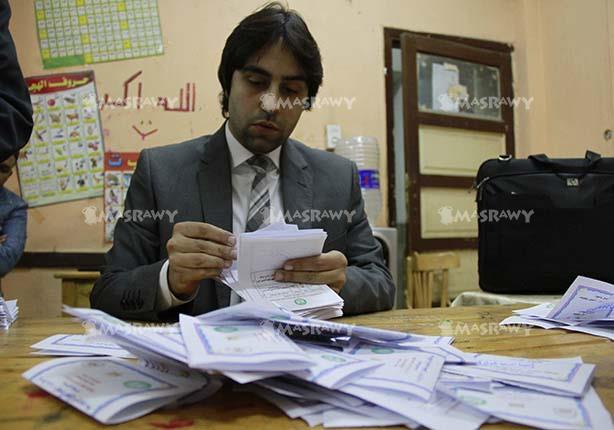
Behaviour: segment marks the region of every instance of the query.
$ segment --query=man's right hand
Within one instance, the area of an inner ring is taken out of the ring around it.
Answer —
[[[166,246],[169,258],[168,275],[169,288],[176,297],[184,299],[194,294],[201,280],[219,276],[222,270],[231,266],[232,262],[237,256],[235,248],[236,238],[231,233],[210,224],[199,222],[182,222],[174,225],[173,234]]]

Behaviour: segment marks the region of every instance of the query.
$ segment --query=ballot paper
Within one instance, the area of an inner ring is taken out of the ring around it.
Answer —
[[[267,389],[281,395],[293,398],[323,402],[330,405],[346,408],[356,408],[366,403],[362,400],[339,390],[331,390],[312,383],[294,378],[281,377],[259,381],[254,384]]]
[[[499,324],[503,326],[512,325],[526,325],[549,329],[555,328],[589,334],[614,340],[614,285],[585,277],[578,276],[561,299],[555,303],[545,303],[528,308],[514,311],[515,315],[504,320]]]
[[[141,416],[203,388],[209,383],[209,377],[194,371],[186,370],[182,373],[174,372],[164,373],[150,367],[115,358],[75,358],[71,357],[55,359],[39,364],[23,374],[26,379],[48,392],[104,424],[114,424],[124,422]]]
[[[557,359],[532,359],[483,354],[476,354],[476,365],[444,365],[444,372],[486,378],[511,385],[526,387],[535,391],[550,392],[556,392],[561,396],[582,396],[586,391],[591,383],[595,367],[593,364],[583,363],[580,357]]]
[[[384,364],[376,369],[351,383],[364,388],[370,388],[393,392],[402,395],[415,396],[427,401],[431,398],[445,361],[441,356],[415,350],[396,350],[388,348],[366,348],[359,345],[353,349],[352,353],[356,356],[380,362]]]
[[[270,303],[243,302],[236,305],[216,310],[196,317],[199,320],[211,323],[218,323],[251,320],[266,320],[282,324],[279,330],[285,333],[300,331],[322,335],[348,336],[373,343],[397,346],[398,345],[413,345],[424,346],[436,344],[447,344],[451,342],[451,337],[417,335],[404,332],[321,320],[298,315],[283,308]]]
[[[456,398],[480,410],[503,420],[534,427],[553,430],[582,429],[609,430],[614,429],[610,415],[601,402],[594,389],[590,388],[582,399],[572,398],[564,398],[556,396],[507,387],[494,390],[490,393],[465,389],[463,388],[456,390]]]
[[[345,408],[321,402],[293,397],[287,397],[270,390],[260,387],[250,386],[248,390],[278,407],[290,418],[302,418],[311,426],[322,424],[325,427],[357,427],[403,425],[411,422],[406,418],[375,405],[364,404],[351,408]],[[412,428],[418,427],[417,423],[410,423]]]
[[[110,356],[128,358],[135,358],[135,356],[119,346],[111,342],[107,342],[85,335],[56,334],[32,345],[31,348],[38,350],[38,355],[46,355],[83,356],[87,355],[92,356]]]
[[[275,223],[261,230],[240,234],[238,244],[238,257],[234,265],[222,273],[221,280],[238,294],[244,301],[272,302],[303,316],[312,316],[324,319],[334,318],[342,315],[343,299],[325,284],[305,284],[274,281],[275,270],[282,269],[286,260],[320,255],[327,233],[321,229],[311,229],[299,230],[297,226],[281,223]]]
[[[607,321],[614,322],[614,285],[604,282],[582,276],[578,276],[555,307],[546,315],[546,318],[571,325],[583,324],[598,321]]]
[[[170,327],[142,327],[126,323],[100,310],[85,308],[74,308],[64,305],[63,311],[80,319],[87,328],[94,329],[101,335],[137,356],[160,360],[168,359],[182,363],[187,363],[187,355],[182,336],[178,326]]]
[[[385,364],[377,361],[366,359],[361,359],[358,357],[317,346],[311,346],[306,343],[301,343],[300,347],[305,352],[315,365],[303,370],[291,372],[289,373],[297,377],[327,388],[335,389],[346,384],[352,380],[365,378],[369,374],[376,368]]]
[[[388,391],[362,387],[353,384],[349,384],[339,389],[344,392],[391,411],[421,425],[433,430],[476,430],[488,419],[489,415],[466,405],[448,395],[438,392],[427,402],[412,396],[395,394]]]
[[[5,300],[0,294],[0,329],[8,329],[13,322],[17,319],[19,311],[19,307],[17,305],[17,300]]]
[[[291,418],[300,418],[310,425],[331,427],[403,425],[410,428],[426,427],[430,429],[478,429],[482,424],[502,420],[545,428],[611,429],[611,418],[590,386],[595,367],[578,357],[559,359],[532,359],[463,352],[451,345],[453,338],[423,335],[343,324],[302,317],[270,302],[244,302],[197,317],[180,315],[180,324],[167,327],[135,327],[96,310],[65,308],[67,313],[77,316],[96,336],[92,340],[121,348],[139,358],[139,363],[118,358],[94,358],[111,362],[115,373],[118,363],[134,367],[174,386],[161,388],[146,380],[156,391],[145,390],[133,396],[125,396],[126,387],[120,385],[112,392],[97,377],[94,389],[106,395],[105,399],[83,397],[80,390],[92,389],[80,370],[92,357],[72,357],[66,374],[49,363],[52,377],[42,379],[50,392],[102,422],[114,423],[140,416],[155,408],[199,401],[220,387],[219,373],[238,383],[235,387],[252,392],[277,406]],[[555,307],[543,307],[517,312],[516,318],[539,319]],[[170,381],[166,377],[181,377],[193,373],[195,380],[207,377],[206,383],[187,386]],[[41,341],[40,345],[71,343],[68,339],[52,338]],[[87,353],[86,344],[70,354]]]
[[[195,318],[181,314],[180,319],[180,327],[188,353],[188,363],[190,367],[206,370],[283,371],[303,370],[314,364],[307,354],[298,346],[271,326],[254,322],[220,325],[207,324]]]

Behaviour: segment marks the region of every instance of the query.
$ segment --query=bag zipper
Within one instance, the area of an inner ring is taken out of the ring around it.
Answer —
[[[502,174],[490,177],[485,177],[474,187],[477,192],[476,201],[479,202],[482,200],[483,191],[483,187],[485,183],[492,179],[498,179],[496,178],[519,176],[527,175],[531,175],[552,174],[556,172],[552,171],[548,171],[546,172],[522,172],[518,173]],[[591,171],[590,174],[595,174],[614,175],[614,172]]]

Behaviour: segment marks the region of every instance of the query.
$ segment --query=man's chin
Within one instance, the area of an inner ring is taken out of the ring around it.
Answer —
[[[255,154],[266,154],[274,150],[280,146],[284,142],[281,140],[270,140],[259,137],[252,137],[249,142],[247,148],[250,151]]]

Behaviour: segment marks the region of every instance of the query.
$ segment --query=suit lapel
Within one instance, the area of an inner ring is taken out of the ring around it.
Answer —
[[[230,162],[230,157],[225,135],[224,124],[209,140],[205,145],[200,169],[198,174],[199,192],[204,222],[211,224],[228,231],[233,232],[232,192]],[[216,282],[216,293],[219,307],[228,306],[230,299],[230,289]]]
[[[313,179],[311,170],[304,157],[296,145],[292,140],[288,140],[284,145],[281,155],[280,171],[282,196],[285,213],[290,215],[290,219],[286,218],[286,222],[297,224],[300,229],[306,229],[311,227],[311,216],[303,216],[303,211],[310,211],[313,207]]]

